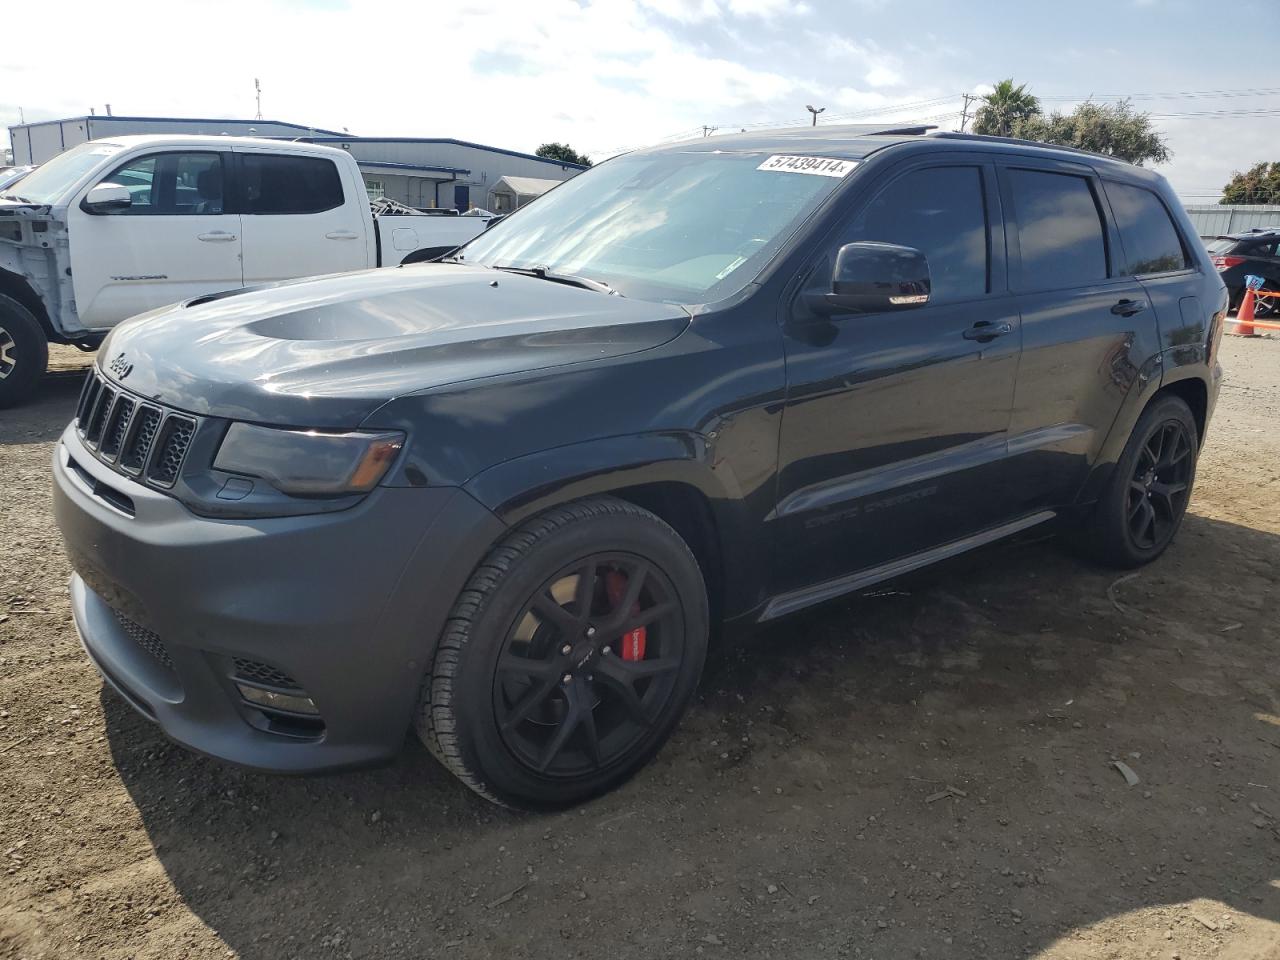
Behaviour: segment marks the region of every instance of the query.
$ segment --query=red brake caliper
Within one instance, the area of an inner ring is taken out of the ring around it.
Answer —
[[[620,642],[620,653],[623,660],[632,661],[645,659],[646,639],[646,627],[640,626],[624,635]],[[616,607],[623,599],[627,590],[628,580],[625,574],[615,570],[606,572],[605,583],[609,603]],[[639,614],[640,608],[638,601],[632,607],[631,614]]]

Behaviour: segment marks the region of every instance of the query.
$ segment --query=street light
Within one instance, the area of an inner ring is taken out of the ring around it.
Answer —
[[[815,108],[814,106],[806,104],[806,108],[812,115],[812,126],[816,126],[818,114],[825,111],[826,107]]]

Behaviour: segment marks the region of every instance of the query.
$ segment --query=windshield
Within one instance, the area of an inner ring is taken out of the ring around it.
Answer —
[[[124,149],[121,145],[97,141],[92,141],[73,148],[57,156],[28,174],[6,191],[5,194],[15,194],[25,201],[40,204],[54,203],[85,175],[106,158]]]
[[[549,272],[605,282],[625,296],[697,304],[727,297],[751,281],[765,261],[856,165],[850,161],[811,160],[800,164],[781,163],[764,153],[665,152],[618,157],[575,177],[485,232],[463,248],[457,259],[492,267],[544,268]],[[815,168],[841,172],[835,175],[796,172]]]

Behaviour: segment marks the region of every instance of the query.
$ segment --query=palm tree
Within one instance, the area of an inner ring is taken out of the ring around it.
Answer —
[[[1027,90],[1026,84],[1015,85],[1011,77],[997,83],[992,93],[982,97],[982,105],[976,113],[972,129],[974,133],[1007,137],[1015,135],[1018,123],[1040,113],[1040,101]]]

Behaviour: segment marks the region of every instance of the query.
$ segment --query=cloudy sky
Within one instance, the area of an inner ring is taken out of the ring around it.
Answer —
[[[987,0],[977,4],[946,0],[459,0],[139,0],[107,7],[84,0],[46,0],[21,6],[21,30],[8,20],[9,41],[0,57],[0,123],[74,116],[110,103],[114,113],[143,116],[253,117],[255,77],[262,79],[264,116],[367,135],[448,136],[529,151],[548,139],[566,141],[596,158],[657,141],[701,134],[703,124],[725,132],[755,125],[807,123],[806,103],[826,107],[822,122],[921,119],[954,129],[964,94],[1008,75],[1028,84],[1050,107],[1068,109],[1079,100],[1130,97],[1166,132],[1175,157],[1163,170],[1186,200],[1212,200],[1231,171],[1262,159],[1280,159],[1273,128],[1280,119],[1280,79],[1269,81],[1257,58],[1267,43],[1226,42],[1221,19],[1201,0]],[[1230,24],[1266,24],[1276,9],[1275,0],[1237,0],[1229,5]]]

